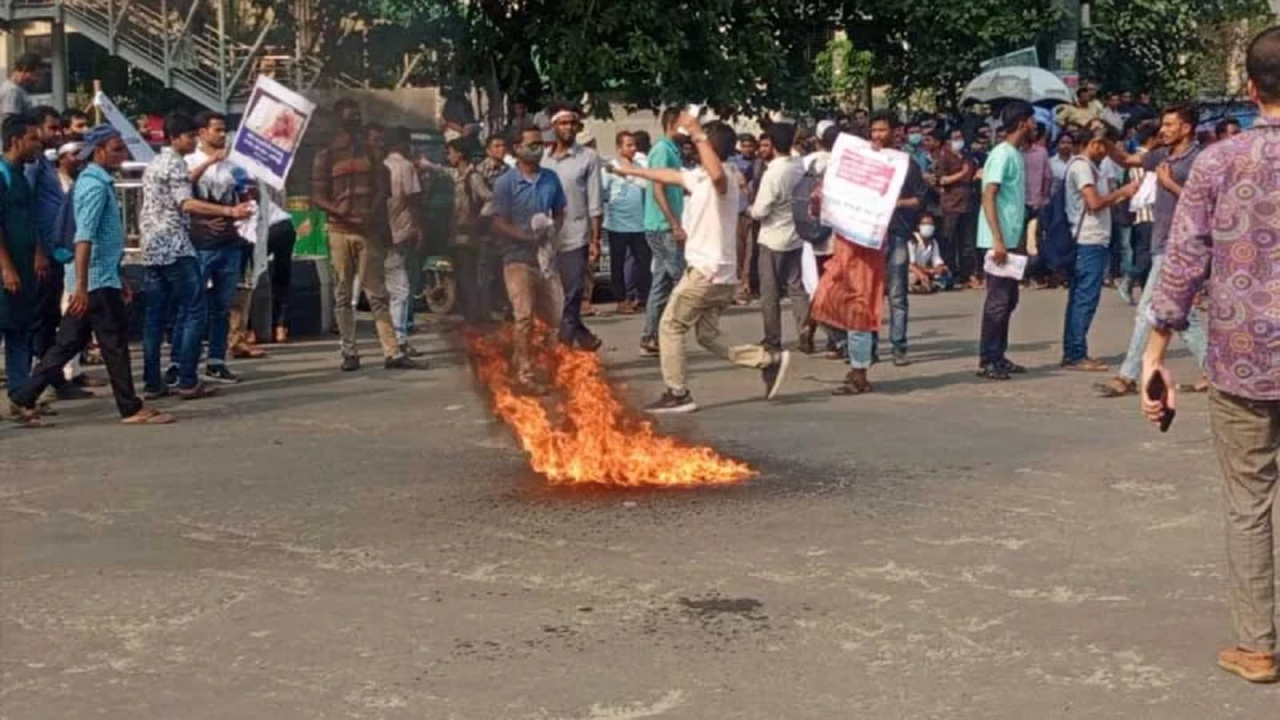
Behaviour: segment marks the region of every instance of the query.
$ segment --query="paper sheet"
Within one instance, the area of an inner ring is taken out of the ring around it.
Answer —
[[[812,298],[816,292],[819,280],[819,272],[816,254],[811,243],[806,242],[803,246],[802,257],[802,281],[807,294]]]
[[[1148,172],[1144,176],[1141,184],[1137,192],[1130,202],[1130,211],[1137,211],[1154,205],[1157,193],[1158,176],[1153,172]]]
[[[1024,255],[1008,253],[1004,265],[998,265],[994,262],[992,250],[988,250],[985,257],[984,266],[984,271],[990,275],[1018,280],[1022,280],[1025,274],[1028,258]]]

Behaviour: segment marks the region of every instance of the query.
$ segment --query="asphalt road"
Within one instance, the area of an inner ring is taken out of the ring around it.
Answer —
[[[469,384],[464,362],[435,335],[420,336],[436,369],[398,376],[373,365],[353,376],[337,372],[336,343],[326,338],[277,350],[266,360],[234,364],[247,381],[206,402],[170,404],[181,420],[171,428],[118,426],[108,399],[64,405],[55,430],[0,429],[0,716],[3,720],[397,718],[466,720],[923,718],[1275,718],[1280,689],[1249,686],[1214,669],[1215,650],[1230,641],[1218,480],[1202,397],[1186,398],[1173,431],[1163,437],[1139,421],[1135,402],[1095,399],[1089,378],[1057,371],[1063,293],[1028,293],[1013,325],[1013,353],[1033,374],[994,385],[973,376],[979,294],[912,298],[912,367],[875,367],[875,394],[848,399],[827,395],[843,368],[820,359],[799,360],[779,402],[763,403],[757,377],[695,352],[691,383],[703,411],[662,426],[753,464],[760,476],[738,487],[673,492],[550,488],[535,475]],[[656,362],[635,354],[638,318],[600,318],[611,370],[638,403],[660,391]],[[1093,333],[1095,354],[1113,358],[1126,346],[1132,313],[1108,293]],[[758,340],[759,312],[748,308],[725,318],[727,336]],[[1184,351],[1176,366],[1190,379]]]

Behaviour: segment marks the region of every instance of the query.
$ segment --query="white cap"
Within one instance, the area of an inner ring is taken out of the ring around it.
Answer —
[[[834,122],[830,120],[822,120],[817,123],[816,130],[816,138],[821,139],[827,130],[835,126]]]

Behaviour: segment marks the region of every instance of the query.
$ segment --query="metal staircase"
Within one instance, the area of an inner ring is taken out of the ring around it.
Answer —
[[[321,77],[322,61],[313,57],[299,58],[293,51],[271,46],[266,42],[279,23],[272,8],[253,21],[249,35],[241,38],[231,31],[230,3],[204,0],[0,0],[0,22],[44,20],[63,21],[78,33],[187,96],[209,108],[228,113],[242,112],[252,83],[263,73],[302,91],[312,88]]]

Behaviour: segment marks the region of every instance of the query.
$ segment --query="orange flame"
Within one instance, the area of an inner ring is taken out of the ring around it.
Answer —
[[[624,406],[605,377],[602,363],[596,354],[570,350],[559,344],[553,349],[540,342],[532,344],[538,367],[551,375],[553,390],[546,398],[521,394],[513,387],[510,330],[497,335],[467,337],[475,374],[489,392],[496,414],[512,428],[533,469],[555,485],[600,484],[628,487],[656,486],[685,487],[734,484],[756,474],[747,464],[724,457],[711,448],[691,446],[675,438],[658,435],[650,422],[635,418]]]

